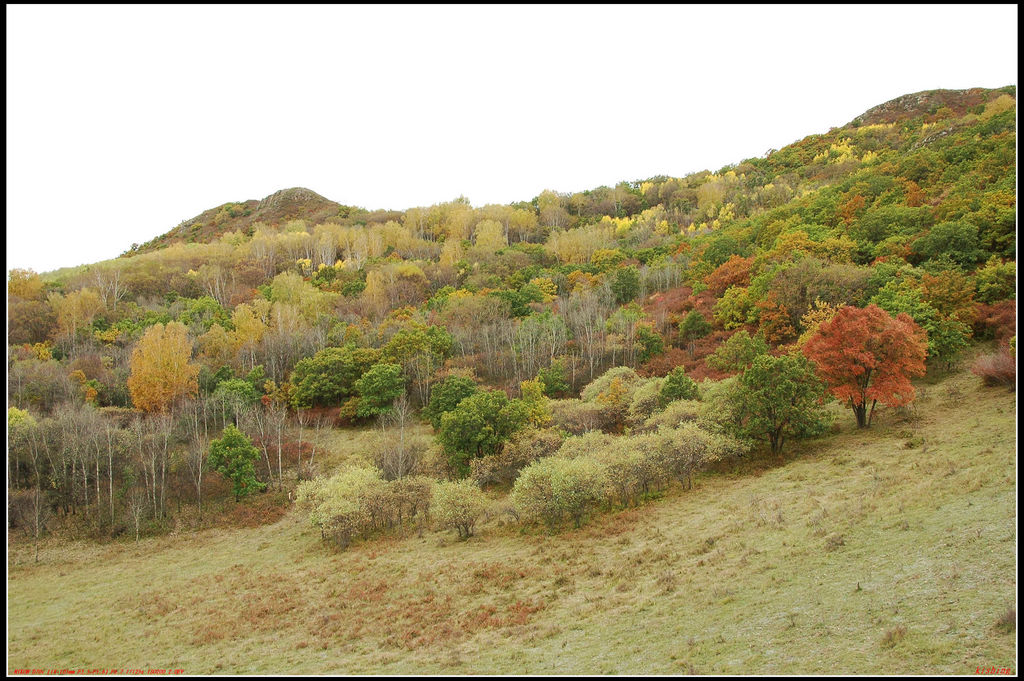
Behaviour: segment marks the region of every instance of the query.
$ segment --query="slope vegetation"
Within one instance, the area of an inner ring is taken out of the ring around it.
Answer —
[[[1014,604],[1016,537],[1014,395],[963,373],[921,388],[915,411],[882,410],[875,428],[857,431],[844,411],[839,434],[806,443],[779,466],[760,461],[703,477],[692,492],[673,490],[661,501],[599,517],[581,530],[550,536],[495,518],[468,542],[443,533],[377,538],[332,554],[296,509],[274,525],[147,539],[135,544],[48,544],[34,566],[29,549],[14,547],[9,558],[9,668],[181,668],[187,673],[461,673],[598,674],[751,673],[963,674],[981,667],[1010,667],[1016,658],[1015,635],[996,625]]]

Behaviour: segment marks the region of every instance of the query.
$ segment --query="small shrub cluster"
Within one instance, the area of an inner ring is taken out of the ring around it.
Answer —
[[[580,399],[561,400],[550,403],[554,426],[576,436],[592,430],[599,430],[610,433],[620,433],[625,427],[638,428],[661,409],[680,399],[696,399],[698,394],[697,384],[686,375],[681,367],[677,367],[665,378],[643,378],[627,367],[614,367],[583,388]]]
[[[693,424],[687,424],[679,428],[663,428],[655,432],[620,439],[597,431],[568,438],[554,456],[541,459],[523,469],[513,488],[511,499],[515,508],[524,519],[543,521],[553,530],[570,519],[578,528],[591,511],[600,506],[635,504],[663,490],[673,479],[690,489],[694,474],[711,463],[742,454],[745,448],[742,442],[728,436],[707,431]]]
[[[517,511],[527,518],[543,520],[551,529],[558,528],[566,518],[571,519],[576,527],[580,527],[587,513],[603,500],[603,491],[605,480],[603,467],[596,461],[588,458],[566,459],[555,457],[547,457],[524,469],[517,480],[512,493],[512,500]]]
[[[323,539],[343,548],[356,538],[366,536],[375,531],[401,526],[411,521],[418,521],[427,517],[430,509],[432,486],[431,480],[420,477],[412,477],[388,482],[383,479],[380,471],[374,468],[350,468],[328,478],[319,478],[301,483],[296,490],[296,502],[309,510],[311,524],[320,528]]]
[[[438,525],[445,529],[456,529],[460,539],[466,539],[473,535],[477,521],[484,513],[488,504],[488,498],[472,480],[463,480],[454,482],[441,482],[434,486],[431,509],[432,517]]]
[[[562,436],[551,430],[528,429],[518,432],[504,445],[500,453],[470,461],[470,477],[481,488],[494,484],[499,485],[510,485],[517,479],[521,470],[535,461],[556,451],[562,444]]]

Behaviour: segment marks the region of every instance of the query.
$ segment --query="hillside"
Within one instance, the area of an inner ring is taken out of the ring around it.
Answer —
[[[188,673],[429,674],[973,674],[976,667],[1012,667],[1016,657],[1015,633],[999,633],[996,621],[1016,602],[1015,397],[963,373],[922,389],[915,417],[905,421],[889,410],[869,433],[845,427],[834,437],[802,446],[781,466],[752,465],[727,474],[706,475],[690,493],[674,488],[662,501],[606,515],[581,530],[550,536],[492,520],[470,541],[456,542],[453,532],[372,539],[335,554],[324,547],[302,513],[294,510],[278,523],[252,529],[217,530],[142,540],[139,544],[47,543],[36,566],[27,548],[14,546],[9,559],[9,668],[178,668]]]
[[[930,91],[897,98],[845,125],[726,167],[563,193],[550,189],[517,204],[474,206],[465,198],[395,212],[342,206],[304,188],[283,189],[264,200],[220,205],[118,259],[50,273],[15,270],[8,275],[9,662],[13,665],[131,665],[213,671],[699,673],[955,673],[1013,662],[1015,595],[1016,179],[1016,88]],[[140,635],[160,659],[137,660]]]

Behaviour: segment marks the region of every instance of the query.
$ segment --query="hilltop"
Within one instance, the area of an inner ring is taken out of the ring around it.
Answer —
[[[226,233],[238,231],[251,235],[253,224],[260,223],[277,226],[291,220],[307,220],[317,223],[339,215],[343,208],[340,204],[329,200],[309,189],[298,187],[280,190],[260,200],[248,200],[240,202],[229,202],[207,210],[195,217],[183,221],[175,228],[126,253],[122,257],[140,254],[178,243],[206,243],[214,240]]]

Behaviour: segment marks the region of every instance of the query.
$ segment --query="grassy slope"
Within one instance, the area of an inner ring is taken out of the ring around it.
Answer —
[[[784,466],[704,477],[693,492],[674,491],[661,501],[597,518],[580,530],[552,536],[492,523],[465,544],[440,533],[363,542],[342,553],[330,553],[297,511],[270,527],[210,531],[113,545],[47,545],[38,566],[31,565],[31,549],[16,545],[9,551],[9,668],[119,667],[184,669],[188,673],[782,673],[972,674],[977,666],[1013,667],[1016,657],[1015,633],[999,634],[992,625],[1016,600],[1015,397],[1002,389],[984,388],[968,373],[922,390],[917,420],[899,420],[891,410],[880,411],[874,429],[856,433],[849,413],[842,414],[840,434],[793,450]],[[906,627],[903,639],[888,647],[882,637],[899,626]]]

